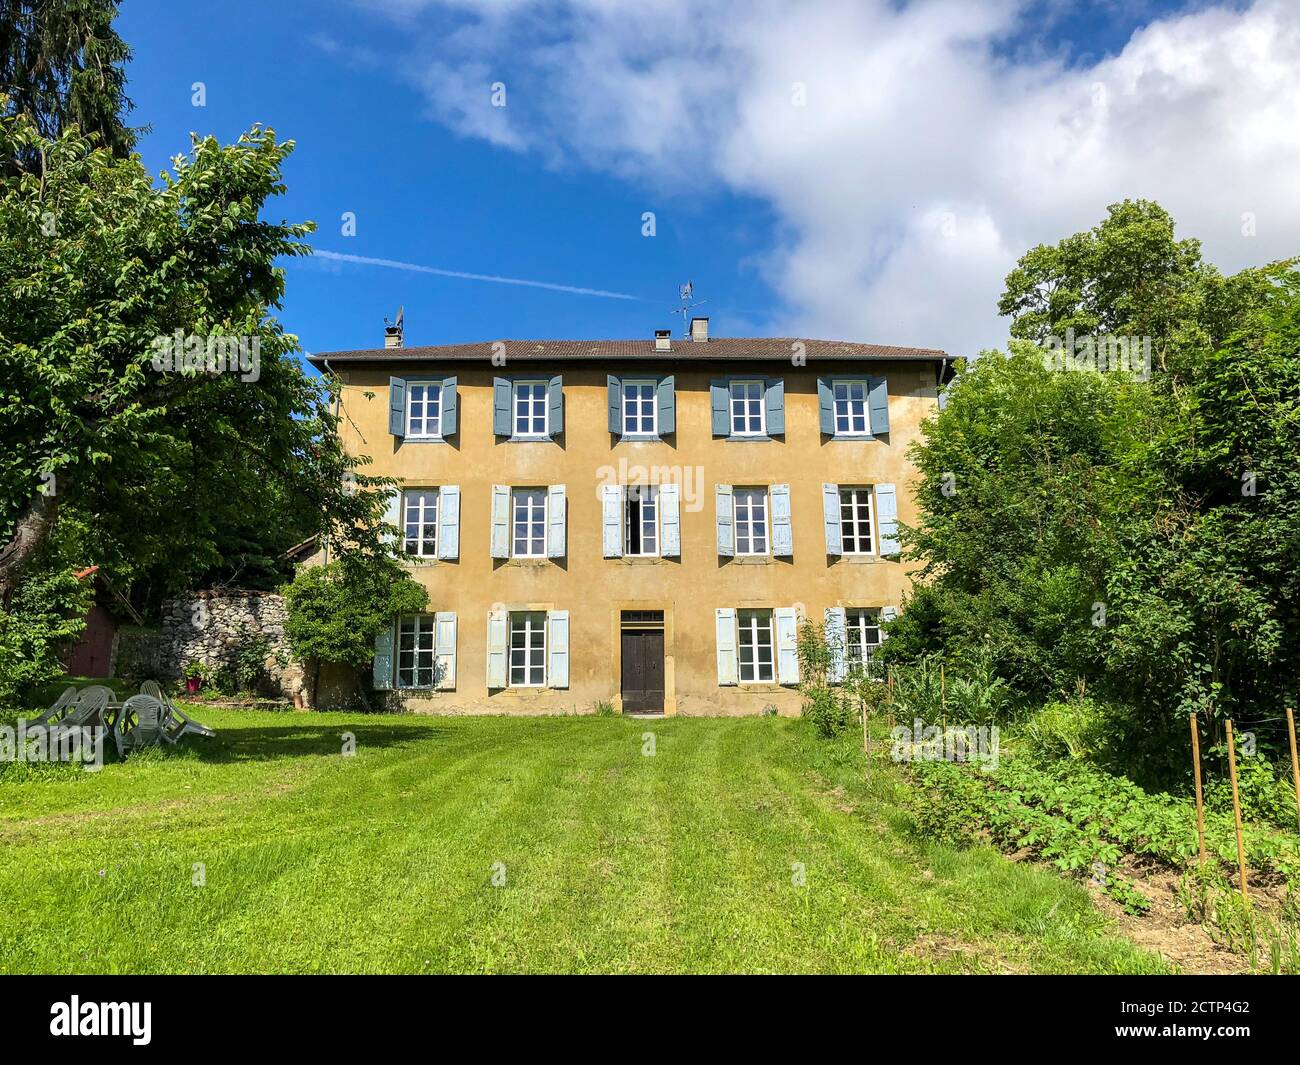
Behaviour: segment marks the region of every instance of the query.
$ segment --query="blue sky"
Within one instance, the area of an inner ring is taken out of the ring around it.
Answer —
[[[310,352],[381,344],[383,318],[405,304],[408,345],[531,337],[625,337],[682,325],[672,314],[678,284],[692,278],[715,331],[730,335],[789,334],[943,347],[965,354],[1006,335],[993,307],[1005,269],[1026,246],[1091,224],[1121,195],[1154,195],[1207,221],[1207,239],[1246,262],[1264,257],[1264,245],[1239,246],[1238,216],[1256,206],[1283,211],[1283,186],[1295,176],[1294,137],[1264,137],[1275,157],[1229,158],[1227,179],[1191,181],[1168,164],[1207,121],[1252,112],[1251,86],[1229,87],[1233,66],[1183,85],[1178,50],[1204,40],[1231,54],[1231,27],[1251,41],[1249,20],[1290,18],[1271,4],[931,2],[810,5],[792,25],[789,5],[747,4],[730,12],[673,0],[651,22],[636,4],[616,18],[594,1],[499,0],[485,5],[419,0],[226,1],[211,8],[158,0],[126,0],[118,26],[136,55],[128,73],[136,120],[153,125],[139,149],[154,172],[188,144],[190,130],[230,140],[257,121],[298,142],[275,214],[319,224],[311,244],[323,251],[617,292],[637,299],[615,299],[317,259],[290,263],[283,320]],[[1105,158],[1092,177],[1040,182],[1005,174],[1046,129],[1063,136],[1047,167],[1076,150]],[[1280,165],[1279,188],[1243,189],[1231,174]],[[1106,84],[1105,119],[1076,120],[1079,100]],[[844,89],[864,70],[879,70],[884,89]],[[490,84],[507,83],[508,107],[490,108]],[[1289,221],[1266,245],[1283,250],[1296,231]],[[356,236],[342,235],[342,214],[356,212]],[[641,235],[645,211],[656,213],[656,236]],[[206,107],[190,103],[195,81],[206,86]],[[807,88],[807,101],[792,109],[791,85]]]

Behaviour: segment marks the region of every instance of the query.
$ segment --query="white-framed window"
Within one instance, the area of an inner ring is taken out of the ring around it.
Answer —
[[[631,556],[655,556],[659,555],[658,495],[656,486],[645,485],[629,485],[625,491],[624,514],[624,554]]]
[[[548,430],[548,383],[541,381],[520,381],[513,384],[513,435],[517,437],[546,437]]]
[[[440,423],[442,387],[440,382],[412,382],[407,384],[406,439],[435,438],[440,437]]]
[[[398,688],[432,688],[435,683],[435,617],[430,614],[402,615],[399,620],[398,633],[396,682]]]
[[[882,642],[878,611],[873,609],[847,609],[845,615],[846,662],[851,670],[865,671],[869,669],[871,658]]]
[[[512,557],[546,557],[547,492],[545,488],[516,488],[511,491],[512,511]]]
[[[739,679],[741,683],[756,683],[773,682],[775,677],[773,637],[773,616],[771,610],[739,610],[737,616],[739,664]]]
[[[624,381],[622,387],[623,419],[623,434],[628,435],[653,435],[657,434],[656,393],[656,384],[652,381]]]
[[[520,612],[509,614],[510,637],[509,652],[509,687],[545,687],[546,673],[546,614],[542,612]]]
[[[768,555],[770,546],[768,516],[767,489],[763,487],[736,487],[734,493],[735,554],[740,555]]]
[[[840,380],[833,383],[835,425],[835,435],[869,435],[868,392],[868,383],[864,380]]]
[[[403,526],[404,532],[403,551],[408,556],[437,558],[437,539],[439,492],[435,489],[423,489],[403,492]]]
[[[874,545],[872,526],[872,489],[868,487],[840,487],[840,518],[842,549],[844,554],[874,554]]]
[[[730,386],[731,428],[732,435],[761,435],[765,432],[764,393],[764,384],[760,381],[732,381]]]

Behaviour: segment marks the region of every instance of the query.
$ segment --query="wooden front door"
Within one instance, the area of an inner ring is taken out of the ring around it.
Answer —
[[[624,712],[664,712],[664,633],[662,629],[622,629],[622,674],[621,683],[622,705]]]

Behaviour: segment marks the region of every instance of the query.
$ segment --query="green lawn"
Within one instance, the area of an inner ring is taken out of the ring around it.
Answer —
[[[188,740],[182,751],[149,752],[96,774],[54,767],[5,766],[0,778],[0,972],[424,972],[938,971],[1163,972],[1160,961],[1112,935],[1080,887],[982,848],[963,853],[913,842],[900,803],[903,787],[891,767],[876,768],[869,786],[854,744],[819,741],[802,722],[788,719],[444,718],[202,710],[195,715],[221,730],[216,741]],[[355,757],[339,754],[345,731],[356,735]],[[642,755],[644,732],[655,735],[655,756]],[[795,863],[803,863],[807,886],[792,884]],[[192,884],[196,863],[204,868],[205,884]]]

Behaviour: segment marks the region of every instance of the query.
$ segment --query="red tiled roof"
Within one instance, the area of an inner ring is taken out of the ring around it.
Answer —
[[[433,346],[321,352],[307,356],[315,366],[348,362],[487,361],[500,352],[493,345],[503,344],[505,361],[610,361],[636,359],[675,361],[679,360],[712,361],[788,360],[795,354],[804,354],[811,363],[820,360],[954,360],[942,350],[796,338],[712,338],[704,342],[673,338],[671,350],[657,350],[653,339],[615,340],[508,340]]]

